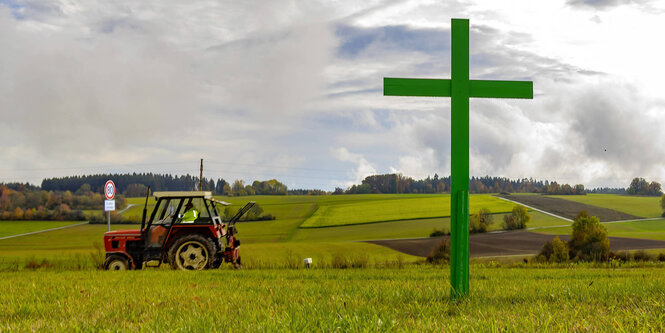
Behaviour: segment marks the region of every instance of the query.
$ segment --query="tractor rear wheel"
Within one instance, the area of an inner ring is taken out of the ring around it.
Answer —
[[[215,252],[215,246],[213,242],[207,238],[197,234],[184,236],[176,241],[170,248],[168,252],[168,258],[172,269],[187,270],[201,270],[213,267]]]
[[[105,260],[104,264],[104,268],[107,270],[128,270],[130,269],[129,265],[129,261],[125,257],[118,255],[111,255]]]

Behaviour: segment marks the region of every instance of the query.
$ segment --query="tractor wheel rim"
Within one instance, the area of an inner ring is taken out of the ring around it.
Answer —
[[[200,243],[196,241],[191,241],[181,245],[178,249],[176,256],[178,262],[178,266],[183,269],[190,270],[199,270],[204,269],[206,265],[208,260],[208,253],[206,248]]]
[[[109,268],[111,270],[126,270],[126,266],[122,261],[118,260],[117,260],[110,263]]]

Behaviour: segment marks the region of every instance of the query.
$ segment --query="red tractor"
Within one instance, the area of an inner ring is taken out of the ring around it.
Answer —
[[[242,264],[238,249],[240,241],[235,238],[236,232],[235,223],[255,205],[251,201],[226,223],[221,221],[216,205],[230,205],[226,202],[215,200],[210,192],[195,191],[193,192],[155,192],[154,196],[157,201],[148,221],[146,219],[148,196],[146,198],[140,230],[117,230],[104,233],[106,256],[104,268],[108,270],[117,270],[140,269],[144,267],[158,266],[165,261],[174,269],[189,270],[200,270],[219,267],[224,262],[231,263],[237,268]]]

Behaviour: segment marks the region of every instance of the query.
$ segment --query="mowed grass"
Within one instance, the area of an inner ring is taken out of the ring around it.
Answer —
[[[284,219],[294,216],[293,209],[298,210],[298,207],[308,207],[320,205],[386,200],[389,195],[381,194],[367,194],[365,195],[330,195],[314,196],[300,195],[278,196],[243,196],[239,197],[215,196],[215,198],[232,204],[230,207],[235,210],[240,208],[250,201],[254,201],[262,207],[266,213],[272,214],[279,219]],[[141,217],[143,208],[145,203],[145,198],[128,198],[127,203],[135,205],[122,214],[129,216]],[[434,195],[406,194],[398,194],[399,198],[424,198]],[[153,196],[148,199],[148,215],[152,210],[156,202]],[[224,210],[223,206],[218,205],[218,209]]]
[[[648,218],[660,217],[663,212],[659,203],[660,197],[629,196],[625,195],[605,194],[588,194],[586,195],[556,195],[552,197],[578,202],[594,206],[612,209],[633,215]]]
[[[623,237],[640,238],[660,240],[665,240],[665,219],[658,219],[660,220],[637,221],[605,224],[606,227],[610,236]]]
[[[242,245],[241,250],[243,265],[247,268],[263,268],[286,267],[290,268],[303,267],[302,262],[304,258],[313,258],[312,267],[330,267],[336,259],[359,263],[364,267],[380,267],[397,263],[413,263],[423,259],[422,258],[401,253],[382,246],[363,242],[323,241],[319,242],[266,243]]]
[[[85,224],[69,228],[13,238],[0,240],[0,256],[5,257],[41,257],[50,258],[54,257],[81,254],[87,255],[95,249],[94,243],[103,244],[103,235],[107,230],[107,225],[97,225]],[[121,225],[112,225],[111,230],[125,229],[129,229],[133,226]]]
[[[660,240],[665,240],[665,219],[659,219],[655,220],[637,221],[621,222],[601,223],[607,230],[608,236],[636,238]],[[554,228],[544,228],[536,230],[534,232],[551,234],[556,235],[571,234],[572,230],[571,227],[556,227]]]
[[[444,194],[440,195],[422,195],[405,197],[401,195],[384,195],[384,200],[370,201],[340,202],[325,204],[320,204],[314,214],[303,223],[300,227],[324,227],[392,221],[420,219],[450,216],[450,195]],[[470,195],[470,212],[474,212],[482,208],[487,208],[494,213],[503,212],[509,212],[515,205],[488,195]]]
[[[308,235],[312,235],[311,240],[326,241],[373,239],[420,237],[427,237],[433,229],[449,228],[449,218],[427,218],[427,216],[450,215],[449,195],[421,195],[407,194],[389,195],[282,196],[216,197],[222,200],[233,203],[231,209],[235,211],[249,201],[256,201],[266,212],[276,216],[277,220],[256,222],[239,222],[238,226],[243,240],[250,243],[265,242],[282,242],[292,240],[305,241]],[[358,224],[369,224],[365,227],[357,228],[350,232],[346,229],[332,230],[328,232],[305,231],[317,214],[321,217],[321,211],[333,209],[335,220],[340,221],[335,227],[343,228]],[[472,212],[483,207],[491,209],[493,213],[510,211],[514,205],[487,195],[471,195],[471,208]],[[139,214],[142,207],[135,206],[124,214]],[[503,216],[497,214],[495,228],[499,226]],[[127,202],[138,203],[142,198],[130,198]],[[375,226],[369,226],[370,223],[382,222]],[[154,206],[154,198],[149,200]],[[408,216],[416,216],[410,220]],[[393,221],[398,223],[386,222],[382,221]],[[326,235],[333,236],[328,239]]]
[[[544,228],[554,226],[571,226],[572,224],[571,222],[545,214],[540,212],[534,211],[529,211],[529,213],[532,217],[531,221],[527,224],[527,228]]]
[[[435,229],[439,230],[444,229],[450,230],[450,218],[437,218],[387,222],[339,226],[326,228],[300,228],[290,240],[296,242],[343,241],[352,241],[382,239],[409,238],[415,238],[428,237],[431,232]]]
[[[238,224],[240,232],[238,236],[242,243],[240,248],[243,260],[248,266],[261,267],[285,267],[297,263],[308,257],[315,258],[315,263],[325,263],[329,264],[333,256],[340,255],[350,259],[361,259],[366,261],[370,264],[381,263],[387,260],[398,260],[406,262],[413,262],[419,259],[381,246],[367,243],[341,241],[330,238],[326,241],[310,241],[294,243],[290,242],[268,241],[267,238],[280,236],[263,227],[265,222],[250,222]],[[25,261],[39,261],[45,259],[62,266],[69,267],[64,261],[75,261],[80,267],[80,257],[85,257],[85,267],[94,265],[90,255],[98,255],[100,248],[103,252],[103,235],[107,230],[107,225],[92,225],[86,224],[64,229],[0,240],[0,257],[4,258],[6,263],[18,263],[21,267]],[[138,229],[137,225],[112,225],[112,230],[127,229]],[[289,233],[285,230],[282,234]]]
[[[665,331],[665,270],[661,267],[628,269],[558,268],[541,269],[489,268],[471,265],[470,296],[462,302],[451,302],[449,296],[449,267],[420,266],[401,269],[362,269],[258,270],[186,272],[159,270],[120,272],[90,271],[32,271],[0,273],[0,331],[240,331],[244,332],[267,331],[398,331],[402,332],[463,331],[549,332],[556,331]]]
[[[434,229],[450,229],[450,217],[440,217],[405,219],[410,215],[415,216],[431,214],[439,210],[449,214],[449,195],[424,195],[402,194],[394,195],[285,196],[218,197],[233,204],[231,209],[236,210],[249,201],[257,201],[267,213],[274,214],[278,219],[270,221],[241,222],[237,224],[244,259],[259,261],[266,265],[273,257],[277,263],[283,263],[286,257],[295,256],[301,259],[305,257],[318,257],[328,259],[334,254],[346,251],[350,256],[363,256],[364,252],[371,261],[378,261],[397,256],[398,252],[375,245],[356,242],[364,240],[428,237]],[[0,241],[0,256],[50,258],[71,255],[88,255],[96,250],[93,244],[102,242],[106,225],[85,225],[72,228]],[[658,239],[665,239],[665,224],[654,223],[641,224],[609,225],[610,235],[615,236]],[[514,204],[486,195],[471,195],[471,214],[482,206],[494,211],[494,223],[489,230],[500,230],[505,213],[495,213],[501,211],[510,211]],[[570,234],[570,222],[532,211],[532,221],[528,224],[529,229],[556,226],[564,227],[539,229],[534,231],[555,234]],[[302,228],[322,207],[330,207],[332,216],[348,223],[324,228]],[[55,223],[22,221],[21,228],[41,229],[44,223]],[[113,225],[112,229],[138,229],[139,225]],[[141,204],[144,198],[129,198],[129,203]],[[142,211],[142,205],[131,208],[138,212]],[[384,215],[392,209],[394,215]],[[358,225],[352,221],[365,221]],[[416,260],[407,256],[407,261]],[[383,218],[391,221],[381,222]]]
[[[80,221],[0,221],[0,238],[10,236],[33,232],[56,228],[57,228],[74,224],[81,223]]]

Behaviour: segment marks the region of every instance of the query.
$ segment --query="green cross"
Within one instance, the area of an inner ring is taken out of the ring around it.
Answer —
[[[456,299],[467,295],[469,290],[469,204],[468,200],[469,182],[469,97],[490,98],[533,98],[533,83],[529,81],[493,81],[469,79],[469,19],[452,19],[451,36],[451,79],[426,79],[384,78],[384,96],[395,96],[451,97],[451,208],[451,298]]]

